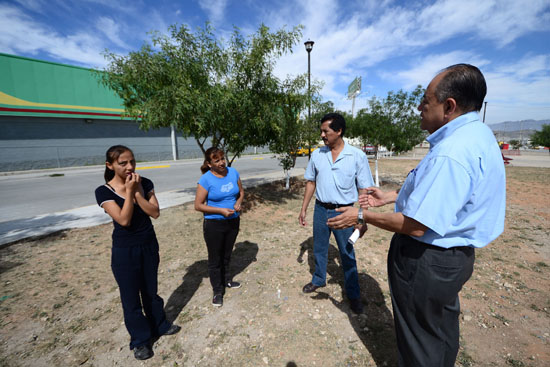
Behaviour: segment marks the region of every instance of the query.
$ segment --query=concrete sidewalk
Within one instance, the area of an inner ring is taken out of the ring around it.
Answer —
[[[31,217],[19,220],[0,222],[0,247],[2,247],[16,241],[28,238],[46,235],[62,230],[74,228],[83,228],[111,222],[111,217],[104,212],[98,205],[91,205],[75,209]],[[156,193],[161,209],[179,205],[193,201],[195,196],[195,188]],[[244,189],[265,183],[285,179],[284,173],[281,171],[265,175],[250,176],[242,179]],[[292,177],[303,176],[305,169],[301,168],[294,168],[291,173]]]

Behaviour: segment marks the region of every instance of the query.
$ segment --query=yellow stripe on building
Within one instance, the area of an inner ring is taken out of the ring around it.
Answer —
[[[125,109],[118,108],[96,107],[87,106],[65,105],[61,104],[41,103],[32,102],[17,98],[4,93],[0,91],[0,104],[19,106],[39,107],[60,108],[68,109],[85,110],[110,111],[122,113]]]

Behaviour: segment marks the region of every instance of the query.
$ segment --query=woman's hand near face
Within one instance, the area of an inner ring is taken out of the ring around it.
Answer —
[[[133,197],[138,189],[138,186],[142,186],[140,184],[140,178],[138,174],[132,173],[126,177],[125,184],[124,183],[126,191],[128,197]]]

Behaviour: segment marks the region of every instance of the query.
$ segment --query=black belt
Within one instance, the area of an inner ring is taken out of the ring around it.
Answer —
[[[322,202],[317,199],[316,200],[316,204],[317,204],[327,209],[333,210],[342,207],[347,207],[355,205],[353,203],[345,204],[340,204],[326,203]]]

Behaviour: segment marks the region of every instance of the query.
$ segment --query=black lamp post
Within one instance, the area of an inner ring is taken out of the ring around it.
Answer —
[[[313,47],[314,42],[308,39],[308,41],[304,42],[305,48],[308,54],[308,124],[310,123],[311,117],[311,102],[310,81],[310,53]],[[311,147],[308,142],[308,158],[312,157],[311,156]]]
[[[314,42],[308,39],[308,41],[304,42],[305,48],[308,54],[308,105],[308,122],[311,118],[311,103],[310,82],[310,53],[313,47],[314,43]]]

